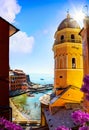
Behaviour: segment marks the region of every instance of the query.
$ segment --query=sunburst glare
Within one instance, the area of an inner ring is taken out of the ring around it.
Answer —
[[[79,23],[80,27],[84,26],[83,25],[83,20],[85,16],[85,13],[83,11],[83,6],[78,8],[74,7],[73,10],[74,8],[73,13],[74,11],[73,15],[72,15],[75,20]]]

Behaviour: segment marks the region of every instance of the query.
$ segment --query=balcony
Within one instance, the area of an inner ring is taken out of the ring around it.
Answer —
[[[75,39],[65,38],[67,39],[58,40],[60,41],[56,40],[54,41],[54,45],[55,45],[67,42],[76,43],[81,43],[81,39]]]

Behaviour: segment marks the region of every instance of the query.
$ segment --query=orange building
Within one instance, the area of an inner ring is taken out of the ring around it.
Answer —
[[[14,70],[10,70],[9,73],[9,90],[11,90],[11,91],[20,89],[25,90],[28,88],[27,80],[27,76],[26,75],[22,70],[16,70],[18,69]]]
[[[84,76],[87,75],[89,75],[89,16],[86,16],[84,19],[84,27],[80,32],[81,37],[82,35],[83,49],[83,57],[84,71]],[[87,100],[86,99],[84,95],[84,99],[83,103],[84,109],[85,111],[89,112],[89,101]]]
[[[83,73],[83,62],[82,47],[81,38],[79,34],[80,30],[80,28],[77,22],[72,18],[71,18],[69,14],[67,14],[67,18],[62,21],[58,27],[54,37],[55,39],[53,47],[54,55],[54,60],[55,64],[54,71],[54,88],[56,92],[57,96],[59,94],[61,89],[64,88],[65,88],[70,85],[72,85],[76,86],[80,88],[82,83]]]

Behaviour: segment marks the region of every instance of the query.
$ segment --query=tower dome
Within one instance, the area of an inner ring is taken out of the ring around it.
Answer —
[[[80,28],[79,24],[75,21],[77,20],[75,20],[72,18],[71,18],[69,14],[67,14],[67,18],[66,18],[62,21],[58,27],[57,31],[59,31],[65,28]]]

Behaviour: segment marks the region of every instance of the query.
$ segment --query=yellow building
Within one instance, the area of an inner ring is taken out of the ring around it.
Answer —
[[[77,22],[72,18],[71,18],[69,14],[67,14],[67,18],[66,18],[62,21],[58,27],[54,37],[55,39],[53,47],[54,55],[54,60],[55,64],[54,69],[54,91],[50,96],[50,101],[48,96],[47,94],[45,102],[44,100],[44,96],[41,102],[41,124],[43,127],[47,123],[50,130],[53,130],[59,126],[64,125],[67,127],[72,128],[74,127],[74,125],[71,119],[71,113],[77,109],[82,109],[82,105],[81,102],[83,97],[83,93],[80,91],[81,85],[82,87],[83,73],[83,60],[82,45],[81,36],[79,35],[80,29],[80,28]]]
[[[83,75],[83,62],[82,47],[81,36],[79,35],[80,29],[80,28],[77,22],[72,18],[71,18],[69,14],[67,14],[67,18],[66,18],[62,21],[58,27],[54,37],[55,39],[53,47],[54,55],[54,60],[55,64],[54,71],[54,90],[56,91],[56,95],[59,95],[63,88],[65,88],[70,85],[76,86],[76,87],[80,88],[82,83]]]

